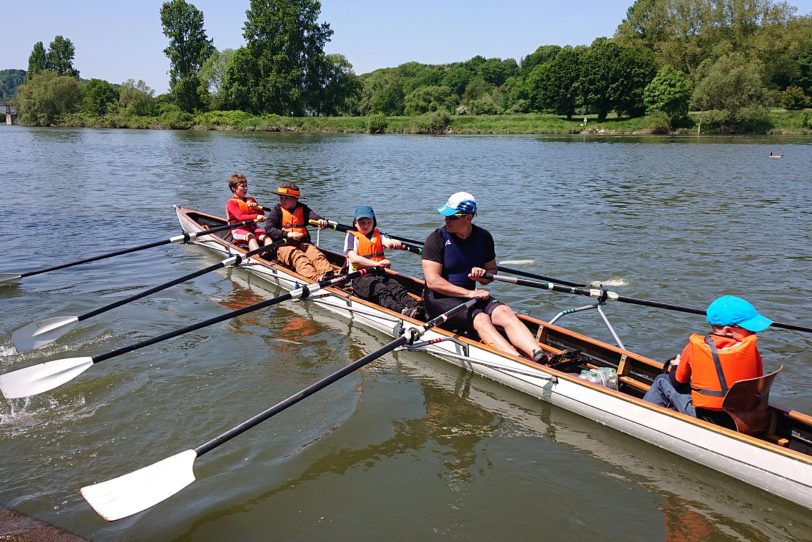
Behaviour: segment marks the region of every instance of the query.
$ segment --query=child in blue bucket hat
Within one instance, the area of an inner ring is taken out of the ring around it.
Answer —
[[[697,408],[712,412],[722,410],[722,403],[729,388],[737,381],[763,376],[763,362],[757,347],[757,333],[766,329],[772,324],[771,320],[758,313],[753,305],[744,299],[729,294],[715,299],[706,309],[706,319],[712,330],[708,335],[692,334],[682,353],[666,366],[666,372],[656,377],[644,399],[655,404],[673,409],[693,416],[697,416]]]
[[[391,262],[385,257],[384,248],[397,249],[402,247],[402,243],[391,238],[378,230],[376,217],[373,208],[367,204],[356,208],[353,224],[354,230],[347,231],[344,249],[350,273],[359,269],[374,267],[391,267]],[[424,319],[425,315],[422,303],[411,296],[404,286],[389,274],[369,274],[353,279],[352,284],[353,292],[360,297],[374,302],[388,309],[418,320]]]

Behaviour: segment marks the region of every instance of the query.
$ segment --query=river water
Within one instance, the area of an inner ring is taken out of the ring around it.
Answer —
[[[200,444],[387,342],[387,338],[303,302],[290,302],[99,363],[68,384],[40,396],[0,402],[0,503],[93,540],[483,540],[661,540],[671,537],[722,540],[810,540],[812,519],[806,510],[639,441],[418,353],[392,353],[195,461],[196,483],[149,511],[110,524],[99,518],[79,495],[80,486],[113,478]],[[373,204],[383,230],[420,240],[440,223],[435,209],[453,192],[466,189],[479,199],[477,223],[494,234],[498,260],[512,267],[576,282],[606,281],[622,295],[700,308],[727,292],[749,298],[762,313],[780,322],[812,326],[812,218],[812,148],[808,139],[723,139],[362,136],[154,131],[0,128],[2,271],[26,271],[177,235],[173,203],[221,215],[232,171],[248,175],[250,195],[271,204],[277,183],[296,180],[308,204],[328,218],[347,224],[356,205]],[[89,320],[44,349],[17,355],[9,333],[22,325],[53,316],[80,314],[219,260],[197,246],[171,245],[26,279],[17,287],[0,289],[0,372],[65,357],[97,355],[280,293],[237,270],[212,273]],[[662,360],[678,352],[691,331],[706,329],[701,317],[625,304],[609,304],[605,312],[628,348]],[[812,335],[773,328],[759,335],[767,369],[785,365],[772,390],[773,402],[812,414]],[[585,299],[498,283],[491,290],[519,310],[548,320],[561,310],[585,304]],[[611,343],[611,336],[593,310],[564,318],[560,323]],[[419,274],[419,258],[406,252],[391,256],[397,270]],[[320,234],[323,246],[340,249],[343,235],[330,231]],[[769,151],[784,153],[782,160],[768,159]]]

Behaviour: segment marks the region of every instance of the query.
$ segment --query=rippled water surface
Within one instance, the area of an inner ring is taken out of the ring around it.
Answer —
[[[721,540],[808,540],[812,525],[808,511],[633,439],[418,353],[393,353],[195,461],[196,483],[150,511],[111,524],[100,519],[77,493],[80,486],[115,477],[202,443],[384,343],[387,338],[304,303],[286,303],[97,364],[70,383],[42,396],[0,402],[0,503],[95,540],[421,540],[434,539],[659,540],[669,536]],[[571,281],[611,281],[622,295],[700,308],[725,292],[745,296],[774,321],[812,326],[812,218],[812,146],[803,139],[570,139],[522,137],[335,136],[209,132],[70,130],[0,127],[2,271],[25,271],[177,235],[173,203],[222,215],[229,173],[240,171],[249,177],[251,195],[271,204],[277,183],[297,181],[308,204],[327,217],[347,224],[356,205],[373,204],[383,230],[421,240],[440,222],[434,208],[459,189],[474,193],[481,205],[477,223],[494,233],[499,261],[525,260],[511,266]],[[24,324],[57,315],[76,315],[219,261],[199,247],[171,245],[26,279],[18,287],[0,289],[0,372],[64,357],[97,355],[281,293],[238,270],[211,273],[90,320],[42,350],[16,354],[9,333]],[[691,331],[705,329],[700,317],[631,305],[609,304],[606,313],[628,348],[662,360],[678,352]],[[773,388],[773,402],[811,413],[812,335],[772,328],[759,337],[767,368],[785,365]],[[516,308],[545,319],[586,299],[498,284],[491,289]],[[609,342],[612,338],[594,311],[566,317],[561,323]],[[420,261],[408,252],[392,255],[396,268],[416,275]],[[321,244],[340,249],[342,235],[323,231]],[[768,160],[769,151],[785,153],[782,160]]]

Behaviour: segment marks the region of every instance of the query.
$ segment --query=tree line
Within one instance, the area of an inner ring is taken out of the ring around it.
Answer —
[[[785,2],[763,0],[636,0],[611,38],[601,37],[584,46],[543,45],[519,60],[479,57],[440,66],[412,62],[358,76],[345,56],[323,51],[333,33],[328,23],[318,23],[321,4],[315,0],[251,0],[243,29],[244,47],[219,51],[205,33],[203,12],[184,0],[169,0],[160,7],[161,27],[169,42],[164,51],[170,61],[170,92],[158,97],[142,82],[128,81],[118,86],[99,79],[80,81],[73,65],[74,47],[68,39],[58,35],[46,50],[40,41],[33,48],[24,82],[18,89],[16,101],[21,122],[47,125],[70,113],[101,117],[160,116],[179,117],[207,111],[240,111],[255,115],[303,116],[489,115],[546,112],[562,116],[591,115],[602,121],[613,115],[620,117],[650,116],[666,130],[688,123],[688,109],[704,111],[702,121],[726,131],[757,129],[771,106],[797,110],[812,105],[812,20]]]

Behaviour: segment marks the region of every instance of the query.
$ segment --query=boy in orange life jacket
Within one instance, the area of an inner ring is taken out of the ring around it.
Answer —
[[[310,237],[306,225],[310,220],[318,221],[320,227],[325,227],[328,222],[304,204],[298,201],[301,194],[298,185],[287,183],[279,187],[275,194],[280,195],[280,203],[273,207],[269,213],[265,227],[265,231],[272,240],[286,238],[294,242],[277,248],[277,260],[281,263],[308,279],[313,281],[331,277],[333,273],[332,267],[327,259],[319,249],[310,243]]]
[[[758,313],[751,303],[738,297],[728,295],[715,299],[706,310],[707,321],[711,327],[710,335],[692,334],[682,352],[671,364],[671,370],[656,377],[643,399],[696,417],[696,408],[719,411],[726,392],[736,381],[763,376],[762,358],[758,350],[756,333],[768,328],[773,322]]]
[[[384,255],[384,248],[399,248],[401,243],[388,237],[377,229],[377,222],[373,208],[365,205],[356,209],[353,225],[357,231],[348,231],[345,238],[344,252],[347,257],[350,272],[360,269],[377,266],[390,267],[391,263]],[[367,275],[353,279],[352,286],[355,294],[393,311],[421,320],[424,315],[421,303],[409,296],[407,290],[395,279],[386,275]]]
[[[231,224],[247,220],[256,220],[258,217],[260,222],[265,220],[264,212],[254,198],[246,196],[248,189],[248,182],[244,175],[235,173],[229,178],[228,183],[233,195],[228,201],[225,208],[227,221]],[[234,242],[242,245],[247,244],[250,250],[255,250],[259,248],[259,240],[265,246],[272,242],[262,227],[257,225],[249,225],[245,227],[239,227],[231,229]]]

